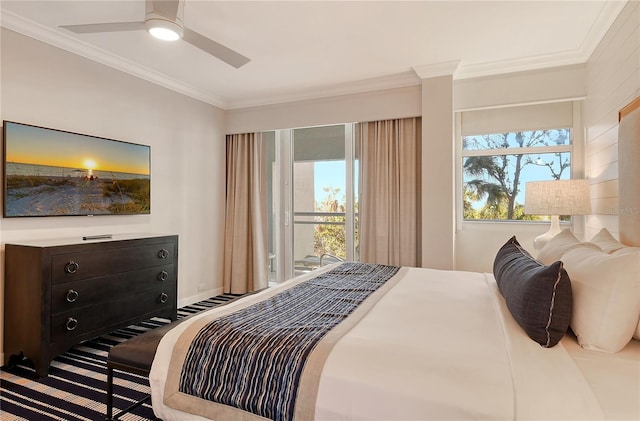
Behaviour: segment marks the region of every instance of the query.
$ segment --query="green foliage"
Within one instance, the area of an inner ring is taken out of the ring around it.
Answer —
[[[465,184],[463,187],[463,218],[466,220],[480,219],[477,211],[472,207],[472,201],[476,201],[480,200],[479,194],[471,189]]]
[[[316,216],[315,219],[318,224],[314,225],[315,229],[314,234],[314,251],[317,256],[327,253],[335,255],[342,258],[346,258],[346,248],[345,217],[340,214],[335,216]],[[324,201],[315,203],[315,212],[331,213],[338,212],[344,213],[346,209],[346,195],[343,194],[340,201],[336,198],[340,192],[340,188],[323,187],[323,190],[328,193],[327,197]]]
[[[477,201],[481,198],[477,192],[465,185],[463,195],[463,218],[466,220],[505,220],[509,219],[516,220],[541,220],[541,216],[531,215],[526,215],[524,211],[524,205],[516,203],[512,213],[512,218],[508,218],[508,200],[504,195],[494,201],[488,200],[482,208],[475,210],[472,205],[472,202]]]

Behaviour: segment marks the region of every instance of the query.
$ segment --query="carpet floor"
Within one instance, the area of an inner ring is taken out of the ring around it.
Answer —
[[[4,366],[0,372],[0,421],[26,420],[30,421],[49,420],[104,420],[106,412],[106,363],[108,353],[111,347],[143,332],[170,322],[168,319],[155,318],[116,331],[80,344],[54,359],[50,366],[49,377],[35,380],[34,370],[27,361],[7,370]],[[118,371],[114,378],[114,414],[149,394],[148,378]],[[237,295],[224,294],[178,309],[178,319],[207,309],[225,304],[236,299]],[[123,415],[121,420],[144,420],[153,419],[153,412],[149,403],[139,407],[130,414]]]

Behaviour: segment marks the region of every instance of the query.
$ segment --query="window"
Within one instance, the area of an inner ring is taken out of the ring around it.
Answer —
[[[460,113],[459,127],[460,139],[460,195],[462,219],[466,221],[489,220],[537,220],[545,217],[524,214],[525,184],[529,181],[571,179],[582,164],[574,162],[574,121],[579,122],[579,107],[573,101],[468,111]]]
[[[571,171],[571,131],[568,127],[548,130],[521,131],[462,136],[463,204],[463,220],[532,220],[540,217],[524,214],[524,186],[527,181],[570,179]]]

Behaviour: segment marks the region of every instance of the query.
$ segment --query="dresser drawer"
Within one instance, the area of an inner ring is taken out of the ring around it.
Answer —
[[[176,280],[176,267],[172,264],[165,265],[112,275],[57,284],[52,286],[51,312],[55,314],[89,305],[93,305],[103,302],[113,302],[144,291],[154,290],[159,291],[167,289],[175,290]]]
[[[93,278],[107,274],[123,273],[139,269],[153,267],[172,263],[177,260],[176,251],[176,243],[171,242],[132,247],[115,248],[108,250],[102,250],[52,255],[51,280],[53,284],[68,282],[81,279]]]
[[[122,325],[123,321],[139,319],[147,314],[157,314],[161,312],[170,313],[174,307],[176,302],[175,291],[167,287],[167,291],[148,291],[123,297],[117,300],[100,302],[93,305],[57,314],[51,317],[51,341],[56,344],[73,343],[96,336],[95,331],[111,331],[109,327]]]

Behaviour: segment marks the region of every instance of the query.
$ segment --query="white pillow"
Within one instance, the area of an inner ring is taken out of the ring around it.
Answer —
[[[571,280],[573,296],[573,306],[571,328],[578,337],[578,341],[583,348],[608,352],[618,352],[627,345],[636,332],[640,315],[640,252],[617,255],[612,255],[588,247],[578,247],[568,251],[562,258],[566,270]]]
[[[607,253],[611,253],[626,247],[626,246],[615,239],[612,235],[606,228],[602,228],[591,240],[590,242],[595,244]]]
[[[562,260],[562,256],[569,250],[575,247],[582,246],[591,247],[597,250],[601,250],[599,247],[591,243],[583,243],[579,241],[569,229],[565,229],[548,241],[538,253],[536,259],[545,265],[549,265],[559,260]]]

